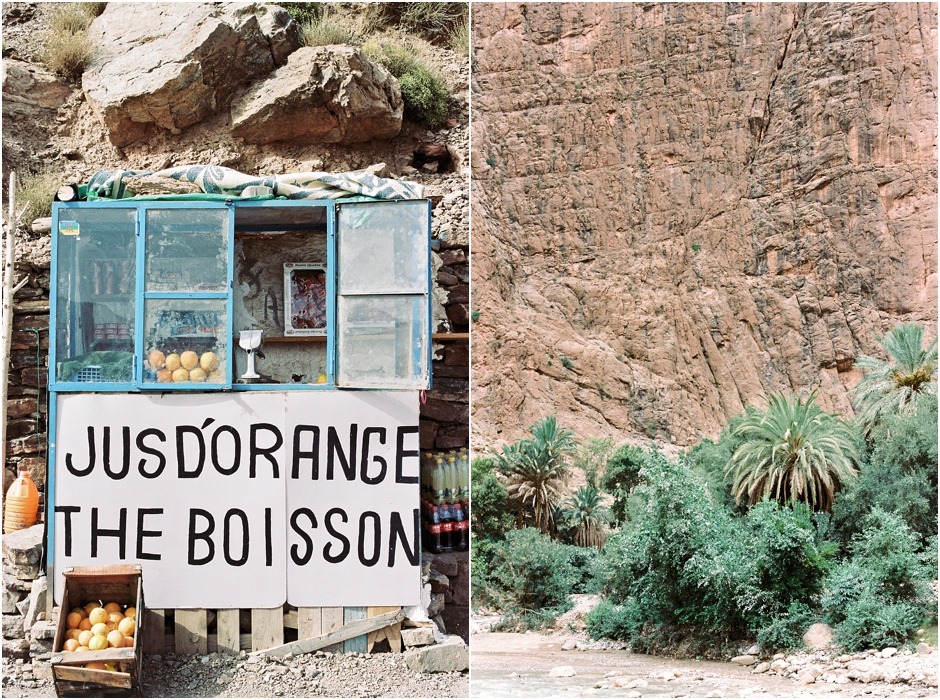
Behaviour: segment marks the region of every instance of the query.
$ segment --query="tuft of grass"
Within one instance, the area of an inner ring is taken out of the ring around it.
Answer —
[[[48,25],[44,39],[40,60],[54,73],[69,80],[78,80],[94,53],[94,46],[87,36],[87,29],[95,17],[103,11],[106,3],[95,3],[57,3],[55,9],[48,14]]]
[[[459,56],[465,58],[469,57],[470,53],[470,37],[469,22],[465,21],[455,27],[449,38],[449,44],[451,49]]]
[[[413,122],[433,128],[441,126],[447,119],[450,103],[450,95],[445,81],[433,67],[426,57],[430,49],[425,43],[414,39],[406,39],[389,36],[372,38],[363,45],[362,50],[369,59],[382,65],[399,80],[400,88],[405,109],[405,116]]]
[[[360,46],[364,40],[359,28],[353,24],[344,20],[329,12],[321,12],[318,17],[304,21],[301,26],[301,39],[304,45],[313,47],[340,44],[347,45]]]
[[[58,188],[61,184],[61,178],[50,172],[41,172],[33,174],[27,174],[17,181],[15,194],[17,210],[26,205],[26,211],[20,221],[21,225],[28,225],[38,218],[50,216],[52,202]]]
[[[461,23],[466,22],[468,17],[468,4],[459,2],[378,2],[367,5],[368,22],[372,29],[395,27],[411,33],[417,34],[431,41],[438,42],[448,42]]]
[[[475,310],[471,312],[471,318],[472,322],[476,323],[479,319],[481,315],[481,313],[479,310]]]
[[[561,362],[563,366],[563,367],[569,370],[573,369],[574,365],[570,359],[564,356],[561,358]]]

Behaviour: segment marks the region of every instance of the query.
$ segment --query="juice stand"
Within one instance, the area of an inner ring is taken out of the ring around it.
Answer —
[[[426,200],[240,198],[221,194],[187,198],[124,199],[56,203],[53,218],[47,567],[57,603],[62,601],[63,571],[72,566],[139,564],[150,608],[184,610],[265,611],[280,617],[285,604],[305,609],[365,611],[368,606],[414,606],[420,599],[419,392],[430,387],[430,202]]]

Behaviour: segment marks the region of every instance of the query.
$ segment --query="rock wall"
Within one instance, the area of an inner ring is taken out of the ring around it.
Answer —
[[[473,143],[474,300],[473,441],[476,450],[516,439],[536,420],[550,414],[581,434],[683,446],[719,432],[728,419],[771,390],[818,391],[824,408],[852,414],[848,391],[860,378],[852,364],[860,354],[879,355],[878,337],[901,321],[919,321],[937,333],[937,9],[929,4],[474,4]]]

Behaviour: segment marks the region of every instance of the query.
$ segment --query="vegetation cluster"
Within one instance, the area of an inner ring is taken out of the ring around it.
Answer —
[[[755,640],[766,653],[801,647],[804,632],[814,621],[831,624],[837,643],[850,652],[914,642],[923,628],[936,624],[937,518],[937,340],[924,347],[922,326],[904,323],[881,341],[889,359],[859,358],[866,375],[855,390],[858,418],[844,419],[821,410],[814,396],[772,394],[762,408],[752,407],[735,417],[716,440],[704,440],[672,460],[654,446],[615,445],[612,439],[578,442],[551,417],[534,424],[528,437],[473,462],[472,567],[475,605],[503,613],[503,626],[517,629],[547,625],[570,606],[570,593],[596,592],[603,598],[585,619],[590,635],[627,641],[635,651],[718,655]],[[572,490],[571,479],[582,473],[584,483]]]

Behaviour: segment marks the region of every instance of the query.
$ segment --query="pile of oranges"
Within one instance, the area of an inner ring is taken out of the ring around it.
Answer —
[[[118,603],[112,602],[102,605],[100,601],[91,601],[86,606],[73,608],[67,615],[66,622],[67,631],[62,651],[70,653],[105,650],[111,648],[133,647],[135,642],[137,608],[131,607],[124,608]],[[89,662],[85,667],[106,670],[117,670],[112,665],[99,662]]]
[[[154,348],[148,354],[148,362],[150,366],[156,373],[157,382],[165,383],[170,382],[220,382],[224,380],[224,374],[220,368],[219,358],[213,351],[206,352],[201,355],[191,350],[166,355],[161,350]]]

